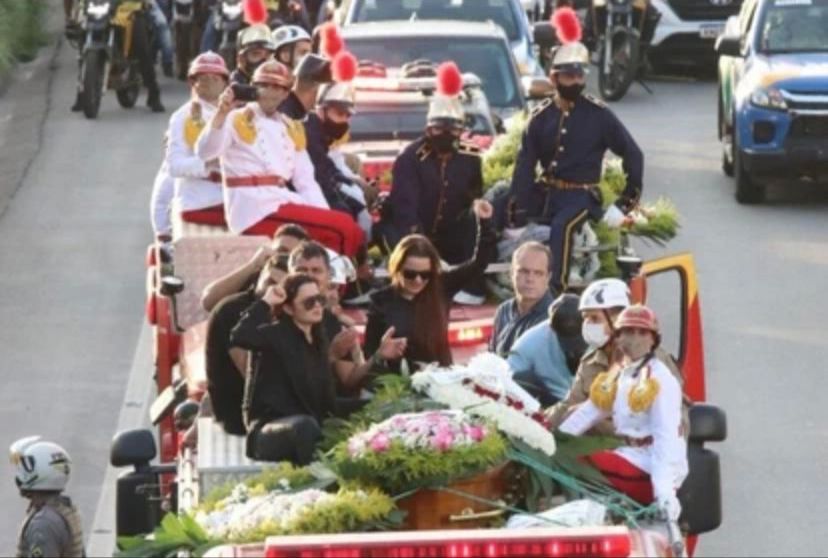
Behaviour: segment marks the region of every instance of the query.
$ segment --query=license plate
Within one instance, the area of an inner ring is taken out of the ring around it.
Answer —
[[[725,24],[711,24],[700,26],[699,34],[702,39],[715,39],[724,32]]]

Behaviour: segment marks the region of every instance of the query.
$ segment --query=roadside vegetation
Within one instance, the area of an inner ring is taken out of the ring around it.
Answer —
[[[45,44],[47,39],[44,24],[47,7],[45,0],[0,0],[0,75],[7,73],[16,62],[24,62],[31,61],[36,55],[39,48]]]

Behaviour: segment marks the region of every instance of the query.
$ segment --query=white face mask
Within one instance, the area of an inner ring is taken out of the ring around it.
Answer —
[[[600,348],[604,346],[608,343],[610,336],[603,324],[590,323],[584,322],[582,326],[582,336],[589,345],[594,348]]]

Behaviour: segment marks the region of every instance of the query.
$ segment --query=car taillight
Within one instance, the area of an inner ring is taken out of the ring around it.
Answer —
[[[450,328],[448,333],[450,346],[459,346],[479,344],[487,341],[491,333],[491,326],[466,326],[468,327]]]
[[[397,541],[390,540],[387,533],[382,537],[367,533],[358,538],[350,536],[341,536],[341,542],[334,536],[304,537],[272,538],[267,540],[265,554],[269,558],[308,558],[312,557],[333,558],[429,558],[433,557],[468,558],[484,557],[488,558],[511,557],[519,558],[548,557],[593,557],[612,558],[629,556],[631,549],[630,535],[624,529],[606,528],[609,533],[585,535],[584,531],[573,529],[572,535],[558,529],[555,535],[540,536],[527,531],[522,531],[522,536],[517,537],[509,530],[487,531],[488,536],[468,535],[469,531],[461,532],[432,531],[408,533],[396,533]]]

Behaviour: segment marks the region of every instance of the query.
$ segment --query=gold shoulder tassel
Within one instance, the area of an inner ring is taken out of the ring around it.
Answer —
[[[252,144],[256,141],[257,135],[256,127],[253,121],[254,115],[253,110],[249,108],[245,110],[237,113],[234,119],[233,125],[240,139],[247,144]]]
[[[192,149],[205,126],[205,123],[202,117],[202,112],[200,104],[194,101],[191,105],[190,115],[186,120],[184,124],[184,136],[186,144]]]
[[[650,409],[660,390],[660,386],[657,380],[651,377],[651,370],[648,365],[642,372],[638,383],[629,391],[628,398],[628,403],[631,410],[635,413],[643,413]]]
[[[614,369],[599,374],[593,382],[590,388],[590,399],[595,406],[604,411],[611,411],[616,397],[618,386],[618,370]]]
[[[294,143],[296,151],[304,151],[307,147],[307,140],[304,125],[302,122],[286,117],[283,118],[288,135],[292,142]]]

